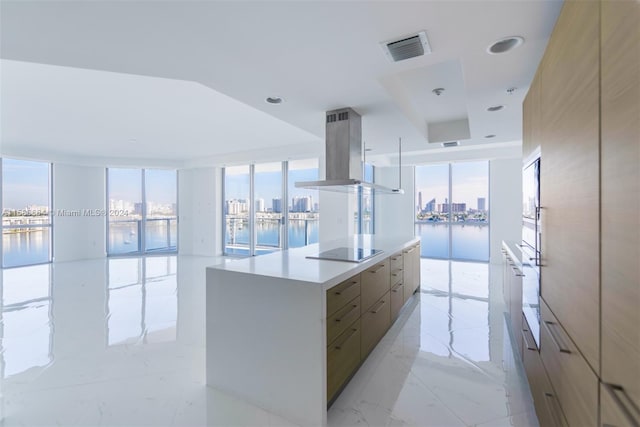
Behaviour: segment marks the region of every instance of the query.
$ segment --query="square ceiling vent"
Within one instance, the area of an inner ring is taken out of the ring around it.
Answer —
[[[391,61],[396,62],[420,56],[431,53],[431,50],[427,36],[425,31],[421,31],[416,34],[411,35],[395,40],[383,42],[382,46],[387,56]]]

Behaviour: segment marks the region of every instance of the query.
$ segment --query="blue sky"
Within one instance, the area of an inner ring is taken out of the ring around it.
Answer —
[[[267,207],[271,207],[271,200],[275,198],[281,198],[281,171],[275,171],[273,172],[256,172],[255,181],[255,199],[264,199]],[[318,179],[318,169],[299,169],[289,171],[288,194],[288,203],[290,206],[292,197],[297,197],[311,195],[314,203],[318,202],[318,196],[317,191],[304,189],[295,188],[295,182],[300,181],[310,181]],[[225,177],[225,197],[227,200],[236,199],[249,199],[249,176],[247,167],[247,174],[227,174]]]
[[[488,161],[479,162],[461,162],[452,164],[452,203],[466,203],[468,208],[477,209],[477,198],[484,197],[488,206]],[[416,205],[418,192],[422,191],[422,200],[423,206],[435,197],[438,204],[443,202],[448,196],[449,177],[448,172],[448,164],[438,164],[434,165],[417,166],[415,175],[416,189]]]
[[[4,158],[2,160],[3,196],[3,209],[22,209],[29,205],[45,206],[49,204],[49,181],[50,175],[48,163],[17,160]]]
[[[146,198],[147,202],[152,202],[164,204],[177,203],[177,191],[176,170],[147,169],[145,179]],[[108,177],[109,181],[109,199],[118,200],[124,200],[134,202],[140,202],[142,197],[141,190],[142,183],[140,169],[132,169],[110,168]]]

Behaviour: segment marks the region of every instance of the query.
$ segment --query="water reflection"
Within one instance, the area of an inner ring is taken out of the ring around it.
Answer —
[[[6,378],[35,368],[47,366],[53,359],[53,329],[51,264],[2,270],[0,286],[1,303],[0,342],[0,361],[1,377]]]
[[[107,327],[107,342],[109,346],[121,344],[150,343],[174,341],[176,337],[178,299],[177,294],[177,262],[175,256],[125,259],[109,259],[108,264]]]
[[[462,358],[475,362],[490,361],[489,266],[485,263],[461,262],[447,260],[421,259],[422,277],[421,312],[422,321],[420,350],[441,356]]]

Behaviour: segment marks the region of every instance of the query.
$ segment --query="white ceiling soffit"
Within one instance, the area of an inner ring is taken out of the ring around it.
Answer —
[[[398,76],[410,77],[415,70],[416,78],[440,64],[457,63],[463,77],[463,85],[457,80],[453,90],[462,90],[471,134],[465,145],[486,144],[485,135],[498,135],[491,142],[503,142],[521,139],[521,105],[562,5],[561,1],[524,0],[520,1],[281,1],[213,1],[209,2],[159,1],[92,2],[42,1],[2,1],[0,54],[7,59],[198,82],[321,138],[324,134],[324,111],[349,106],[363,115],[363,138],[374,153],[394,152],[398,136],[402,136],[406,150],[421,150],[436,145],[425,142],[426,107],[417,102],[420,96],[430,99],[433,94],[422,92]],[[379,43],[425,29],[433,52],[427,55],[391,63]],[[495,40],[512,35],[524,36],[525,43],[514,51],[500,55],[488,55],[485,49]],[[396,86],[410,92],[409,99],[398,101],[398,93],[381,83],[386,79],[399,81]],[[286,102],[277,106],[265,104],[265,97],[282,96]],[[508,107],[499,113],[487,113],[486,107],[503,103]],[[435,82],[417,81],[424,90],[435,87]],[[519,88],[512,96],[505,93],[508,87]]]
[[[71,154],[88,158],[129,158],[180,161],[217,156],[238,151],[250,152],[294,145],[311,148],[323,146],[321,139],[289,124],[195,82],[177,80],[13,61],[1,60],[2,67],[0,101],[3,106],[1,119],[2,153],[31,153],[46,152],[51,155]]]

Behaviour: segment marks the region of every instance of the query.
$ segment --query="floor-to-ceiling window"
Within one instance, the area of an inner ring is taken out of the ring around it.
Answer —
[[[261,163],[228,167],[223,169],[223,199],[225,216],[223,250],[224,254],[242,256],[259,255],[283,249],[303,246],[318,242],[318,229],[319,207],[317,190],[296,188],[295,183],[299,181],[310,181],[318,179],[318,159],[309,159],[284,162]]]
[[[284,211],[281,209],[283,196],[283,166],[281,162],[256,164],[254,167],[254,222],[256,229],[256,238],[255,251],[256,255],[272,252],[284,248],[283,219]]]
[[[310,159],[308,160],[296,160],[288,162],[288,194],[291,204],[287,210],[288,214],[288,246],[291,248],[300,247],[318,242],[319,222],[319,192],[316,190],[300,188],[295,188],[295,182],[302,181],[311,181],[318,180],[319,174],[318,159]]]
[[[51,262],[52,256],[52,250],[51,191],[52,187],[51,172],[51,164],[44,162],[28,161],[3,158],[2,163],[2,267],[13,267]]]
[[[375,190],[370,188],[359,187],[357,203],[358,204],[357,223],[355,229],[360,234],[374,234],[374,206]],[[364,167],[364,182],[374,183],[374,166],[365,162]]]
[[[223,253],[230,255],[238,255],[245,256],[250,255],[250,207],[250,165],[224,167],[223,178],[224,176],[224,212],[225,216],[224,229],[225,227]]]
[[[109,168],[107,172],[108,224],[108,239],[107,250],[109,255],[122,255],[159,252],[175,252],[177,248],[177,174],[176,170]]]
[[[416,199],[415,218],[416,235],[421,237],[422,257],[481,261],[489,261],[489,200],[488,196],[489,180],[489,166],[487,161],[416,166],[415,177]]]

